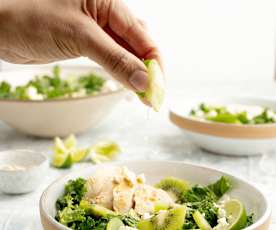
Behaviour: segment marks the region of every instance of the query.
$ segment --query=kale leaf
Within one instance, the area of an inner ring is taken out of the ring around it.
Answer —
[[[208,188],[219,198],[223,196],[231,187],[231,183],[229,179],[227,177],[223,176],[218,180],[218,181],[213,184],[209,185]]]

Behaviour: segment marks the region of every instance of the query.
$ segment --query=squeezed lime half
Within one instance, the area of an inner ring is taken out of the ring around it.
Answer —
[[[227,218],[229,225],[228,229],[231,230],[240,230],[246,227],[247,221],[247,215],[246,210],[244,206],[239,200],[235,199],[231,199],[224,204],[224,210],[225,208]]]

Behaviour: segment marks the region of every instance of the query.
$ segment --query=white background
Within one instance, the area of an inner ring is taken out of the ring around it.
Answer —
[[[274,33],[276,30],[275,22],[276,6],[276,0],[162,0],[125,0],[136,15],[146,21],[153,37],[159,45],[162,52],[169,81],[176,84],[179,80],[186,81],[196,81],[198,82],[207,80],[240,81],[271,81],[274,74],[274,57],[276,40]],[[89,62],[77,59],[76,63],[89,63]],[[16,67],[4,64],[3,69]]]

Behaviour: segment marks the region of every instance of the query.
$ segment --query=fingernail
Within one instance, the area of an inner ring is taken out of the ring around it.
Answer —
[[[147,88],[148,84],[148,77],[146,72],[145,71],[137,70],[130,76],[129,81],[132,86],[138,91],[140,92],[144,92]]]

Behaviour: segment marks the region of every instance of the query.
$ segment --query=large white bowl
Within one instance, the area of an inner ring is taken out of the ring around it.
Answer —
[[[267,107],[276,110],[276,100],[264,98],[240,97],[220,97],[212,98],[187,98],[180,103],[176,102],[170,109],[170,119],[174,124],[183,129],[187,137],[203,149],[216,153],[230,155],[236,155],[240,156],[261,154],[276,150],[276,124],[250,125],[245,125],[229,124],[207,121],[196,119],[190,116],[189,115],[190,110],[200,103],[221,104],[227,104],[257,105]]]
[[[132,162],[125,162],[114,164],[113,165],[125,166],[137,173],[144,173],[147,179],[147,183],[152,184],[167,176],[172,176],[179,177],[197,184],[205,185],[213,182],[224,175],[229,177],[233,183],[233,188],[229,194],[231,197],[240,199],[244,203],[248,213],[255,212],[255,223],[245,230],[268,230],[270,222],[271,211],[271,207],[268,201],[260,190],[252,184],[238,178],[214,169],[204,167],[196,165],[178,162],[158,161],[134,161]],[[64,186],[68,180],[80,177],[86,178],[91,175],[100,167],[103,167],[103,164],[98,166],[93,166],[70,174],[57,180],[46,189],[42,195],[40,201],[40,213],[43,226],[45,230],[66,230],[70,229],[62,225],[55,220],[56,211],[55,206],[55,201],[64,193]]]
[[[118,85],[118,90],[101,94],[94,96],[89,96],[80,98],[52,100],[34,101],[10,100],[0,99],[0,119],[12,127],[27,134],[44,137],[63,136],[73,133],[79,133],[96,126],[107,117],[118,102],[123,98],[125,91],[122,87]],[[36,75],[48,73],[51,73],[52,67],[39,67],[31,70],[15,71],[0,72],[0,81],[5,80],[9,82],[13,85],[19,85],[25,83]],[[62,67],[62,74],[66,75],[69,74],[79,74],[92,72],[96,73],[105,78],[111,78],[103,69],[96,67],[64,66],[66,67]]]

